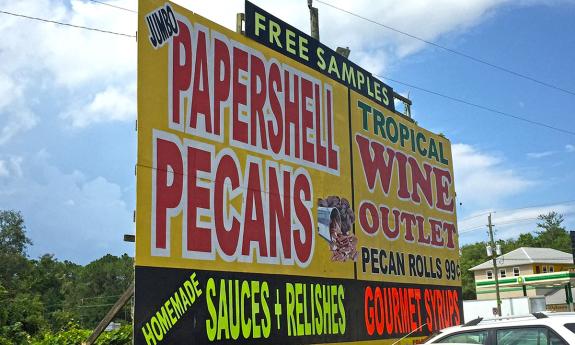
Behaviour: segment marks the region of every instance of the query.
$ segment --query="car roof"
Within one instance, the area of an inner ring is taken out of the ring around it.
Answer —
[[[546,312],[544,313],[535,313],[536,315],[531,314],[515,316],[494,318],[492,319],[476,319],[463,325],[460,325],[447,328],[440,330],[443,334],[466,330],[493,328],[510,327],[522,325],[534,325],[532,326],[541,325],[571,323],[575,323],[575,312]]]

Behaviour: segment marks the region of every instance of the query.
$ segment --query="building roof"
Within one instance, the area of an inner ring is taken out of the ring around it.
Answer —
[[[566,253],[555,249],[547,248],[541,248],[521,247],[498,257],[497,262],[497,267],[506,267],[530,264],[573,264],[573,258],[572,254]],[[470,271],[494,268],[491,259],[470,269]]]

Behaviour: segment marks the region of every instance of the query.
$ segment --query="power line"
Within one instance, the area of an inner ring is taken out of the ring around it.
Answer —
[[[575,132],[556,127],[540,122],[531,120],[512,114],[461,99],[447,95],[434,91],[387,77],[376,75],[377,77],[388,80],[400,84],[450,100],[480,109],[486,111],[494,113],[521,121],[534,125],[561,132],[570,135],[575,136]],[[0,10],[1,13],[18,17],[50,23],[76,28],[93,31],[110,34],[133,38],[137,36],[122,33],[77,25],[30,16],[14,13],[2,10]],[[111,5],[105,3],[93,0],[89,0],[106,5]]]
[[[558,206],[564,204],[570,204],[575,203],[575,200],[564,200],[566,201],[555,202],[553,203],[541,204],[516,208],[511,208],[498,210],[498,212],[502,212],[501,213],[505,212],[521,210],[533,208],[537,208],[551,206]]]
[[[133,13],[137,14],[138,12],[134,10],[119,6],[108,3],[102,1],[92,0],[87,0],[89,1],[103,5],[118,9]]]
[[[497,222],[493,225],[497,226],[495,227],[499,226],[512,224],[529,222],[540,219],[538,218],[540,217],[526,217],[522,218],[519,218],[512,220],[504,222]],[[459,234],[460,235],[466,233],[467,233],[485,228],[485,225],[480,225],[482,226],[478,226],[470,228],[464,229],[458,232]],[[566,212],[561,215],[570,215],[575,214],[575,210],[570,212]]]
[[[66,23],[61,22],[42,18],[14,13],[2,10],[0,10],[0,13],[17,17],[33,20],[50,23],[56,24],[64,26],[93,31],[127,37],[135,38],[137,36],[127,34],[95,28]]]
[[[451,53],[498,70],[530,81],[544,86],[553,89],[575,96],[575,92],[563,88],[552,84],[509,69],[489,62],[459,51],[422,38],[374,20],[334,5],[321,0],[315,0],[318,2],[325,5],[374,24],[395,32],[407,36],[411,38]]]
[[[564,200],[566,201],[561,201],[550,203],[527,206],[515,208],[511,208],[495,210],[485,212],[472,216],[459,220],[457,221],[459,222],[463,222],[486,215],[490,213],[503,213],[511,211],[523,210],[528,209],[534,208],[538,208],[550,206],[559,206],[563,204],[570,204],[575,203],[575,200]]]
[[[510,118],[528,123],[534,125],[560,132],[570,135],[575,136],[575,132],[561,128],[552,126],[538,121],[530,120],[520,116],[505,112],[492,108],[458,98],[451,96],[438,92],[427,89],[411,84],[399,81],[388,77],[384,77],[379,75],[374,75],[379,78],[384,79],[425,92],[431,94],[460,103],[480,109],[486,111],[501,115]]]

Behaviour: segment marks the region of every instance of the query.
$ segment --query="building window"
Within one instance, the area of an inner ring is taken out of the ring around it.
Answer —
[[[486,273],[487,279],[493,279],[493,271],[491,270],[487,270]]]
[[[549,266],[549,272],[554,272],[554,266],[550,265],[552,266]]]
[[[506,276],[506,270],[504,269],[500,269],[500,276],[501,278],[505,278]]]
[[[519,276],[520,274],[520,272],[519,267],[515,267],[514,266],[513,271],[514,276]]]
[[[535,268],[535,273],[538,274],[540,273],[540,266],[536,265]]]
[[[542,265],[542,273],[547,273],[547,266],[546,265]]]

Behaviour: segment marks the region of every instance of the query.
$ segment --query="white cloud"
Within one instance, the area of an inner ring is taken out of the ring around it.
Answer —
[[[19,57],[13,61],[7,61],[10,70],[31,70],[50,73],[56,85],[72,88],[95,80],[102,81],[116,80],[120,77],[134,73],[136,64],[136,43],[135,38],[116,36],[96,32],[10,17],[2,17],[6,20],[0,30],[10,31],[11,35],[5,36],[9,49],[5,52]],[[18,13],[78,25],[131,34],[135,34],[137,16],[92,2],[72,0],[69,7],[64,1],[33,0],[17,1],[0,1],[4,9]],[[131,6],[131,1],[117,1],[113,4]]]
[[[18,177],[22,176],[22,172],[21,165],[23,161],[23,157],[13,156],[7,157],[9,158],[0,159],[0,178]]]
[[[537,152],[527,153],[527,156],[530,158],[538,159],[552,155],[556,152],[554,151],[544,151],[542,152]]]
[[[0,33],[4,37],[0,54],[0,91],[7,90],[5,100],[0,100],[0,112],[7,112],[2,110],[2,102],[11,109],[0,123],[0,144],[7,142],[20,133],[27,131],[38,123],[39,116],[31,111],[23,100],[34,97],[37,90],[54,90],[59,96],[65,119],[71,119],[73,127],[83,127],[107,121],[124,121],[133,119],[133,101],[127,99],[134,96],[128,91],[136,76],[136,39],[65,27],[2,15]],[[502,5],[524,6],[545,3],[537,0],[514,2],[510,0],[482,0],[472,1],[446,0],[430,2],[397,0],[388,1],[364,0],[351,2],[340,0],[329,3],[429,40],[436,40],[449,33],[461,34],[464,30],[477,24]],[[320,10],[320,30],[322,41],[330,47],[349,46],[352,51],[351,59],[375,74],[381,74],[396,60],[425,48],[423,43],[362,20],[322,4],[314,3]],[[93,2],[78,0],[30,0],[16,1],[0,0],[0,8],[17,13],[128,34],[135,34],[138,15]],[[244,1],[215,0],[202,2],[187,0],[179,0],[178,3],[231,29],[235,28],[236,13],[243,12]],[[256,1],[259,5],[304,31],[310,32],[306,2],[273,2]],[[134,0],[116,0],[109,3],[136,10]],[[120,111],[106,112],[113,106],[119,106]],[[85,100],[85,103],[70,102],[70,99]],[[16,87],[10,84],[18,80]]]
[[[565,148],[566,152],[575,152],[575,145],[570,144],[566,144],[568,145],[565,145]]]
[[[134,83],[125,88],[109,87],[93,96],[93,97],[87,104],[78,106],[73,106],[65,113],[60,116],[64,119],[71,121],[71,127],[82,128],[92,124],[101,122],[134,120],[136,116],[136,84]]]
[[[471,208],[493,207],[506,198],[517,194],[523,191],[528,187],[536,183],[520,175],[512,169],[505,166],[502,159],[494,154],[481,152],[474,147],[470,145],[460,143],[452,145],[452,150],[454,166],[455,184],[458,200]]]
[[[23,88],[24,80],[18,85],[13,78],[6,74],[0,64],[0,116],[0,141],[0,145],[4,144],[20,133],[25,131],[35,126],[38,120],[36,116],[31,112],[26,103],[26,99],[23,93]],[[0,50],[0,59],[2,56],[2,50]]]
[[[37,125],[41,116],[47,117],[46,110],[59,104],[68,109],[72,99],[92,99],[97,102],[93,105],[95,113],[100,106],[104,112],[113,102],[114,106],[120,105],[120,111],[108,116],[102,116],[102,111],[95,115],[96,121],[83,121],[87,124],[105,121],[123,121],[133,117],[126,114],[129,107],[119,94],[123,90],[129,89],[131,84],[135,82],[136,66],[136,43],[135,38],[117,36],[34,21],[1,14],[0,33],[3,38],[0,54],[0,95],[0,146]],[[35,0],[14,1],[0,0],[0,7],[4,10],[20,14],[135,35],[137,19],[137,15],[92,2],[73,0],[69,3],[63,1]],[[31,106],[39,101],[39,97],[48,92],[53,92],[58,95],[56,101],[42,107],[42,114],[35,113]],[[114,1],[118,6],[133,6],[132,0]],[[133,98],[135,103],[135,93],[127,95]]]
[[[333,5],[429,41],[436,41],[444,35],[454,33],[459,35],[488,18],[498,8],[504,5],[517,6],[530,6],[549,3],[544,0],[516,1],[508,0],[486,0],[464,1],[457,0],[423,1],[390,0],[384,2],[376,0],[360,0],[354,1],[332,0],[327,2]],[[353,16],[316,1],[314,6],[319,8],[320,36],[322,42],[334,49],[338,46],[351,48],[351,59],[375,74],[383,73],[392,61],[417,52],[429,46],[422,42]],[[234,30],[236,13],[243,12],[243,1],[216,0],[201,2],[189,0],[176,0],[177,3],[195,12]],[[309,33],[309,19],[306,1],[294,1],[272,2],[260,0],[254,3],[304,32]]]
[[[127,252],[131,254],[133,249],[121,241],[123,233],[133,231],[132,212],[127,208],[120,186],[102,177],[89,178],[83,173],[79,171],[64,172],[52,164],[50,155],[43,150],[28,159],[15,159],[14,162],[20,164],[21,175],[12,174],[7,178],[0,179],[0,209],[13,209],[20,210],[24,216],[29,236],[34,244],[29,251],[32,258],[47,253],[55,253],[58,258],[72,260],[83,264],[109,253],[117,255]],[[6,163],[5,166],[16,165]]]

